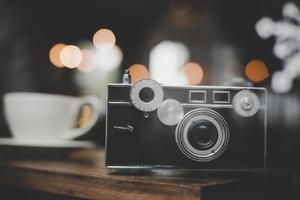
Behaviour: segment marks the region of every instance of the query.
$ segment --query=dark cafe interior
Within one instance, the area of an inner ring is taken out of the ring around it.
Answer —
[[[299,199],[300,193],[300,0],[230,0],[224,1],[208,0],[63,0],[0,0],[0,200],[40,200],[106,199],[135,200],[149,199],[166,200],[208,200],[249,199],[254,200]]]

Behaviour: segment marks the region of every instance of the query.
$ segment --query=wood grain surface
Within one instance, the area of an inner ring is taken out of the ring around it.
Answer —
[[[175,174],[164,171],[156,172],[136,172],[132,171],[128,172],[112,171],[104,167],[104,153],[103,149],[95,149],[65,152],[56,151],[51,153],[44,153],[37,149],[36,152],[31,152],[25,155],[23,150],[19,150],[19,156],[14,149],[14,155],[8,154],[4,155],[0,155],[2,158],[0,162],[0,184],[33,190],[87,199],[120,199],[129,200],[152,199],[158,200],[203,199],[203,191],[217,186],[222,187],[229,184],[235,184],[241,182],[241,179],[235,178],[217,178],[213,176],[204,176],[197,174],[177,173]]]

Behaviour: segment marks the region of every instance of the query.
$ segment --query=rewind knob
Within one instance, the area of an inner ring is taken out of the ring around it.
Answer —
[[[235,111],[241,116],[246,117],[250,117],[256,114],[260,107],[260,102],[258,97],[254,92],[247,90],[242,90],[235,95],[233,99],[233,106]]]

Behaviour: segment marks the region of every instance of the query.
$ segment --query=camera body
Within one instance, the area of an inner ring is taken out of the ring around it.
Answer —
[[[164,86],[150,79],[146,79],[133,84],[108,84],[108,91],[106,133],[106,164],[107,168],[122,169],[175,169],[212,171],[263,171],[266,166],[266,98],[267,93],[265,88],[212,86]]]

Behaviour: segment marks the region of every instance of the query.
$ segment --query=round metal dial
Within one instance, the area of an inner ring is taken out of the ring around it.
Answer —
[[[146,79],[138,81],[136,84],[135,83],[132,87],[130,94],[131,101],[134,106],[139,110],[145,112],[150,112],[156,110],[161,104],[163,100],[163,90],[159,84],[155,81],[151,79]]]
[[[161,105],[159,107],[157,111],[157,114],[160,121],[164,124],[168,126],[173,126],[177,124],[183,118],[184,114],[184,110],[182,105],[177,101],[173,99],[168,99],[164,101],[163,101]]]
[[[235,95],[233,99],[233,106],[236,112],[241,116],[246,117],[250,117],[257,113],[257,110],[258,112],[260,106],[260,102],[258,97],[254,92],[247,90],[242,90]]]

